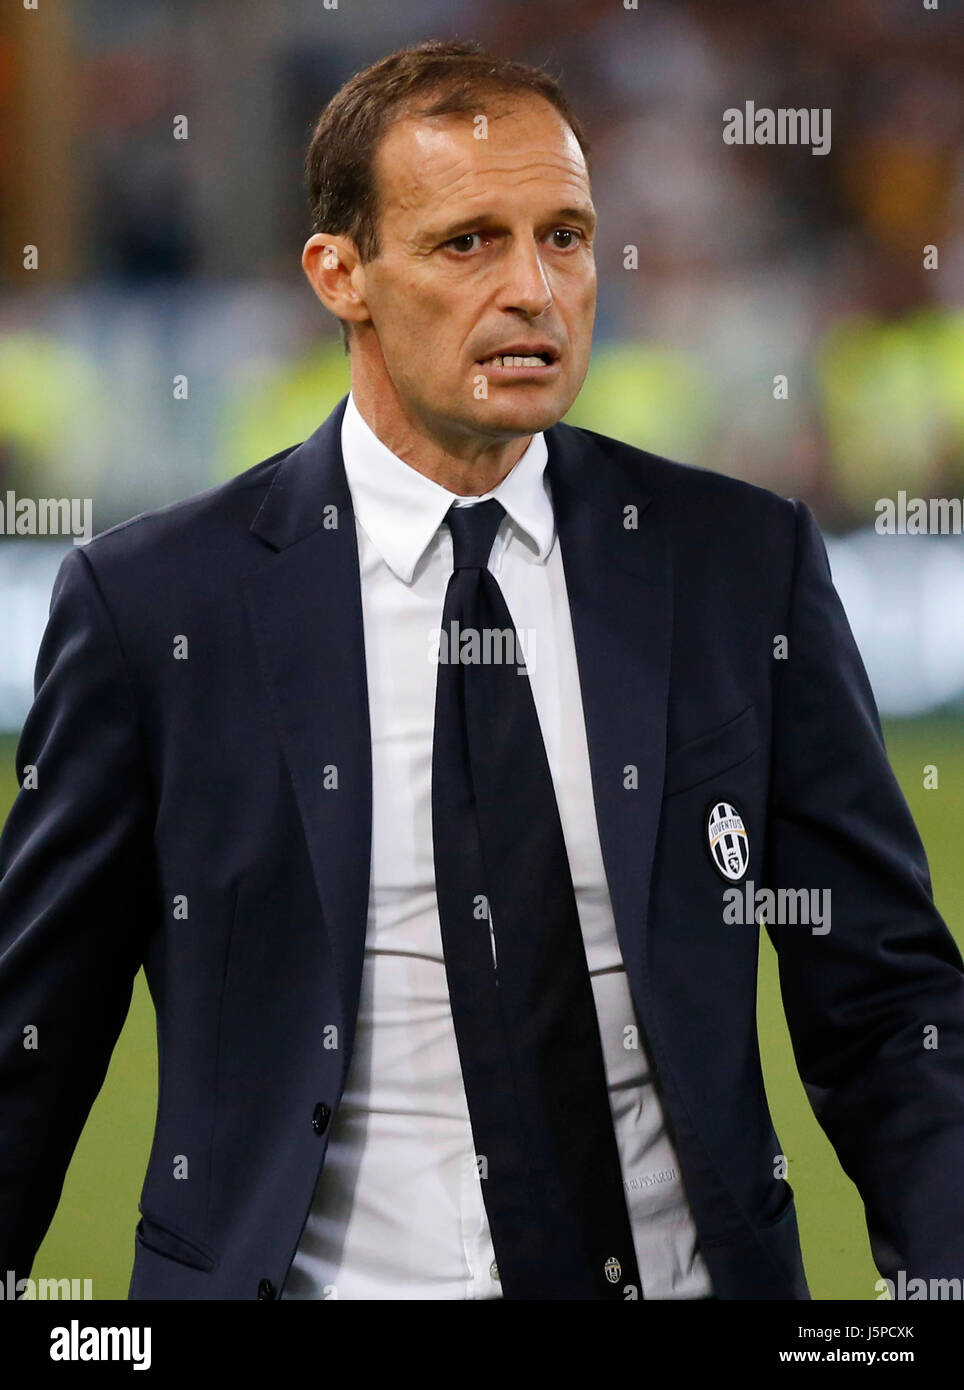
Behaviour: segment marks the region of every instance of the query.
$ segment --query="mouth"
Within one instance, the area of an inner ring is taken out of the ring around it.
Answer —
[[[559,366],[559,353],[549,345],[529,345],[520,344],[509,346],[482,359],[477,359],[477,365],[481,366],[485,371],[498,377],[507,376],[529,376],[535,378],[555,374]]]

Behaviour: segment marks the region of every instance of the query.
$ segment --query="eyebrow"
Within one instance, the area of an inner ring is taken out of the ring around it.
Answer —
[[[469,216],[439,229],[426,228],[422,235],[425,240],[444,242],[471,231],[487,228],[492,228],[501,225],[501,219],[493,213],[481,213],[474,216]],[[597,221],[595,213],[587,206],[578,205],[559,208],[546,219],[546,223],[572,222],[580,225],[589,232],[593,231]]]

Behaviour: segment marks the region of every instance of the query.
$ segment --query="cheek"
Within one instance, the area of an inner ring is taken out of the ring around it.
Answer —
[[[406,280],[395,298],[394,308],[399,333],[407,338],[415,334],[427,335],[437,333],[451,320],[451,305],[439,290],[423,280],[413,278]]]
[[[580,274],[571,278],[559,286],[559,296],[568,306],[573,318],[585,318],[592,313],[596,302],[597,288],[595,276],[586,277]]]

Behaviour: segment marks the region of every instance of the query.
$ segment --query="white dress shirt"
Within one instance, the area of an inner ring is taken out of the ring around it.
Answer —
[[[357,1032],[343,1096],[332,1126],[326,1159],[282,1298],[479,1300],[501,1296],[450,1009],[434,880],[431,773],[437,663],[432,653],[453,563],[451,535],[442,521],[452,502],[470,506],[482,498],[461,499],[393,455],[366,424],[350,395],[342,424],[342,446],[358,541],[372,744],[373,808],[370,897]],[[544,435],[536,434],[521,459],[490,493],[506,508],[489,561],[520,637],[559,808],[601,1032],[610,1099],[644,1298],[699,1298],[713,1293],[644,1045],[623,1046],[636,1017],[617,940],[595,818],[584,719],[561,551],[556,539]]]

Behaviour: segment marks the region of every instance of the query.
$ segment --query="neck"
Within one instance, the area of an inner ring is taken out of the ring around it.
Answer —
[[[443,420],[426,422],[401,400],[390,384],[378,388],[363,372],[356,374],[352,361],[352,396],[362,418],[382,443],[412,468],[458,496],[480,496],[490,491],[507,476],[531,443],[532,435],[495,440],[467,432],[457,433],[446,429]]]

